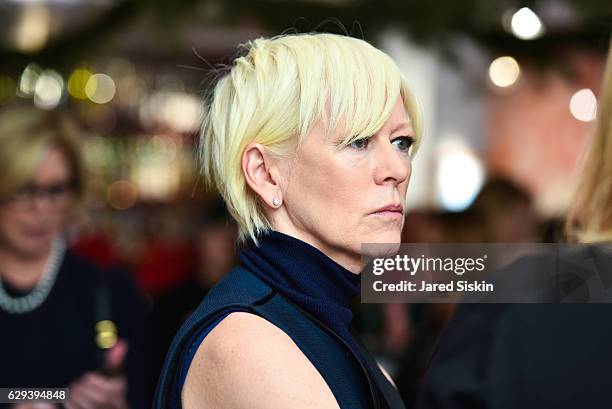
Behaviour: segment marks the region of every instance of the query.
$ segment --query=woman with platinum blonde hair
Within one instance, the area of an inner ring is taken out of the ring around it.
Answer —
[[[219,190],[239,227],[239,265],[215,286],[179,331],[171,346],[158,383],[154,408],[404,408],[397,390],[353,332],[349,304],[359,294],[362,243],[400,243],[412,158],[421,136],[421,121],[413,95],[392,58],[363,40],[334,34],[316,33],[260,38],[242,45],[245,54],[234,61],[229,72],[216,83],[207,102],[201,135],[202,172],[206,180]]]

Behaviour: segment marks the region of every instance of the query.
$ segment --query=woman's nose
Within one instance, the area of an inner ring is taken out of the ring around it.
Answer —
[[[410,156],[397,150],[397,148],[389,141],[385,142],[387,143],[377,144],[376,154],[375,180],[377,184],[393,183],[398,184],[403,182],[409,177],[411,170],[411,161]]]
[[[33,195],[32,200],[32,208],[37,211],[44,211],[50,209],[54,207],[54,200],[50,195],[46,194],[40,194],[38,193]]]

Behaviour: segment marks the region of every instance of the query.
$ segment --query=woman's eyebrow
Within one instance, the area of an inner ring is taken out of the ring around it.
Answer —
[[[395,126],[390,132],[390,133],[394,133],[400,130],[405,130],[409,133],[412,134],[413,132],[411,124],[407,122],[403,122]]]

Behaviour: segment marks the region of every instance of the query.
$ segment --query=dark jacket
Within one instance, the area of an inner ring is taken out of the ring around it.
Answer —
[[[142,409],[150,407],[151,389],[147,383],[150,337],[150,313],[149,306],[127,271],[116,269],[102,269],[87,259],[67,250],[53,287],[45,301],[37,308],[27,313],[15,315],[0,311],[0,387],[56,388],[65,387],[88,372],[99,370],[103,363],[106,352],[97,346],[95,340],[95,324],[102,319],[112,319],[116,324],[119,337],[127,341],[128,351],[122,368],[127,380],[127,399],[131,409]],[[14,298],[27,294],[12,288],[5,283],[1,283]]]
[[[612,407],[609,394],[612,388],[612,305],[605,295],[611,289],[612,258],[609,253],[590,247],[585,249],[578,261],[588,260],[597,269],[598,275],[590,274],[594,269],[579,268],[581,263],[569,264],[576,266],[571,274],[565,274],[557,281],[560,285],[550,292],[552,298],[541,304],[460,304],[440,339],[423,383],[418,408],[423,409],[591,409]],[[601,303],[585,304],[589,300],[595,300]],[[572,295],[559,298],[557,294]]]

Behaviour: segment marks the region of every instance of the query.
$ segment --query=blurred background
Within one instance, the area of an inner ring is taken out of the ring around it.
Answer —
[[[68,112],[78,121],[91,181],[87,213],[70,231],[73,248],[104,266],[124,265],[155,308],[153,326],[168,338],[205,292],[232,263],[232,228],[214,193],[204,191],[198,177],[196,145],[202,97],[213,76],[210,67],[230,63],[239,42],[286,32],[328,31],[364,38],[389,53],[397,62],[418,97],[425,119],[425,140],[415,160],[408,194],[410,208],[403,237],[405,242],[554,241],[560,239],[560,222],[570,201],[597,109],[597,100],[612,24],[612,2],[601,0],[441,0],[429,3],[419,0],[315,0],[305,1],[259,0],[0,0],[0,107],[18,102],[34,104],[38,109]],[[413,400],[416,384],[439,332],[451,311],[451,306],[356,305],[356,322],[366,341],[397,379],[407,401]],[[157,347],[160,361],[168,345]]]

